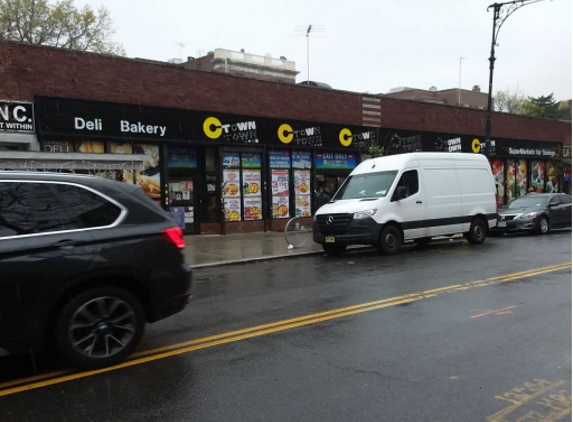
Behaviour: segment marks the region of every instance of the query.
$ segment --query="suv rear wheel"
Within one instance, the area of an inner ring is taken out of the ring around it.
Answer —
[[[90,289],[78,295],[66,304],[60,314],[56,327],[56,336],[58,347],[65,357],[75,366],[86,369],[94,369],[116,364],[122,361],[132,352],[139,342],[143,333],[145,321],[142,308],[138,300],[130,293],[122,289],[107,286]]]

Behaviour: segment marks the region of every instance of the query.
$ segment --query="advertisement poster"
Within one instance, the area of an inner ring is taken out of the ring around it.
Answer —
[[[249,221],[258,220],[262,219],[262,197],[256,197],[254,198],[244,198],[244,220]]]
[[[295,195],[295,213],[297,217],[311,217],[311,195]]]
[[[558,173],[557,168],[554,162],[547,162],[547,178],[546,193],[553,193],[559,191],[559,184]]]
[[[269,152],[270,167],[278,169],[290,169],[291,165],[291,159],[289,151],[279,151],[281,152],[274,151]]]
[[[169,183],[169,197],[170,203],[174,202],[183,201],[188,201],[192,200],[193,185],[193,181],[181,181],[179,182],[173,182]]]
[[[185,211],[184,207],[170,207],[169,209],[169,213],[172,219],[175,221],[179,228],[184,229],[185,227]]]
[[[311,153],[303,152],[293,152],[292,161],[292,167],[296,169],[311,169],[312,163],[312,157]]]
[[[261,156],[260,154],[243,153],[242,156],[241,163],[242,161],[242,168],[245,169],[260,169],[262,161]]]
[[[197,168],[197,157],[196,150],[192,149],[182,148],[169,148],[168,154],[168,168],[178,168],[193,169]]]
[[[159,145],[138,144],[133,144],[133,154],[147,155],[143,167],[143,171],[135,171],[136,182],[151,199],[161,199],[161,193],[160,166]]]
[[[503,204],[504,200],[504,183],[505,171],[504,160],[500,159],[493,159],[491,163],[492,171],[494,178],[497,190],[498,204]]]
[[[87,153],[92,153],[101,154],[105,152],[105,146],[104,142],[98,141],[85,141],[76,143],[77,149],[76,147],[76,152]]]
[[[240,157],[239,153],[225,153],[227,154],[222,154],[222,164],[224,169],[239,169],[241,164]]]
[[[304,170],[294,170],[294,176],[295,194],[306,195],[310,194],[310,183],[311,175],[310,171]]]
[[[240,188],[239,190],[240,182],[240,170],[223,170],[223,195],[225,198],[229,197],[240,198]]]
[[[357,164],[357,160],[356,156],[352,154],[334,153],[317,153],[316,156],[316,168],[319,169],[347,170],[350,170],[355,168]]]
[[[520,197],[527,194],[527,163],[525,159],[518,159],[516,162],[516,197]]]
[[[515,199],[515,186],[516,182],[515,178],[516,172],[515,173],[516,165],[515,160],[508,160],[507,165],[506,173],[507,179],[506,189],[507,197],[507,201],[508,203]]]
[[[284,196],[289,197],[289,170],[271,170],[271,180],[272,196]]]
[[[544,162],[542,161],[531,161],[531,173],[530,178],[531,185],[535,190],[536,193],[543,193],[545,175]]]
[[[192,206],[188,206],[190,207],[185,207],[185,223],[189,223],[190,224],[194,223],[194,207]]]
[[[74,150],[72,141],[56,141],[48,140],[43,142],[43,151],[47,152],[62,153],[70,153]]]
[[[261,170],[243,170],[243,196],[247,197],[261,196]]]
[[[230,198],[224,197],[224,205],[225,221],[233,222],[241,220],[241,202],[240,198]]]
[[[273,218],[276,219],[288,218],[290,214],[289,211],[289,196],[273,196],[272,199],[273,214]]]

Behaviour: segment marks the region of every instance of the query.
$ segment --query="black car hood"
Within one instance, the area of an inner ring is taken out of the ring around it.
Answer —
[[[500,215],[504,215],[508,214],[510,215],[523,213],[527,213],[539,211],[545,211],[545,207],[541,207],[538,206],[534,207],[526,207],[520,208],[504,209],[500,209],[499,212]]]

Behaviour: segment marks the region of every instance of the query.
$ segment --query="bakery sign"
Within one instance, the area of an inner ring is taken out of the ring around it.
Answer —
[[[28,102],[18,102],[4,101],[0,100],[0,132],[9,132],[34,133],[35,129],[34,114],[34,108],[32,103]]]

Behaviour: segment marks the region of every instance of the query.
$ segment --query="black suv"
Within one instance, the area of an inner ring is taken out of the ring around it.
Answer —
[[[188,302],[191,286],[191,271],[184,261],[181,249],[185,246],[181,231],[163,210],[147,197],[138,186],[90,176],[64,174],[17,172],[0,172],[0,355],[28,352],[54,344],[71,363],[84,368],[96,368],[118,363],[132,352],[143,335],[145,321],[154,322],[181,311]]]

